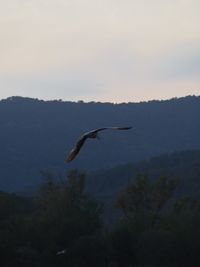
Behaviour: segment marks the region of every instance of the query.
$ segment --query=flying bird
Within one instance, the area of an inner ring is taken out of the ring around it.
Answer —
[[[65,249],[62,250],[57,252],[56,255],[61,255],[66,254],[67,250]]]
[[[98,132],[105,130],[128,130],[132,128],[133,127],[103,127],[105,128],[100,128],[84,133],[79,139],[72,150],[70,152],[65,161],[68,163],[72,161],[76,156],[79,152],[81,148],[87,139],[90,138],[95,139],[93,138],[98,138]]]

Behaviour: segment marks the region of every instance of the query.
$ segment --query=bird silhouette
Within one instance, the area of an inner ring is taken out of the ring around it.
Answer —
[[[79,139],[75,145],[66,158],[65,162],[66,161],[68,163],[72,161],[76,156],[79,152],[81,148],[87,139],[90,138],[95,139],[93,138],[98,138],[98,132],[105,130],[128,130],[132,128],[133,127],[106,127],[102,128],[98,128],[88,132],[84,133]]]
[[[67,250],[65,249],[62,250],[57,252],[56,255],[61,255],[66,254]]]

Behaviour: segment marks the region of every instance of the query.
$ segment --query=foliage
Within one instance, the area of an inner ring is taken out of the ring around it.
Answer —
[[[69,173],[67,178],[55,179],[50,172],[43,172],[45,179],[34,198],[23,197],[12,194],[0,192],[0,265],[6,267],[24,266],[37,267],[65,267],[112,267],[159,266],[172,266],[183,267],[200,265],[199,249],[200,245],[200,198],[195,196],[178,198],[171,201],[178,185],[179,179],[170,179],[165,176],[161,176],[157,179],[151,179],[147,176],[139,176],[135,181],[130,183],[119,195],[117,205],[121,212],[121,218],[108,228],[102,221],[102,215],[103,209],[102,204],[86,191],[86,173],[74,170]]]
[[[61,263],[60,257],[55,254],[64,249],[68,250],[77,243],[81,239],[86,236],[90,238],[101,230],[102,226],[101,218],[102,208],[101,204],[94,200],[92,196],[85,192],[85,174],[77,171],[71,171],[68,176],[68,180],[63,180],[59,182],[55,182],[49,173],[44,173],[46,178],[44,182],[41,186],[36,197],[32,202],[32,212],[26,212],[22,214],[18,212],[15,217],[13,214],[13,206],[17,206],[17,210],[21,209],[20,197],[15,197],[13,202],[13,195],[5,194],[4,199],[1,196],[0,206],[5,218],[0,220],[0,228],[1,240],[4,241],[1,245],[2,258],[5,258],[5,266],[10,266],[13,260],[22,266],[34,266],[34,262],[40,266],[56,266],[59,261],[60,267],[68,261],[70,257],[61,256]]]
[[[134,224],[137,229],[142,229],[142,230],[154,227],[155,224],[160,220],[161,212],[166,204],[166,203],[171,197],[175,189],[178,181],[174,179],[170,180],[163,176],[159,177],[157,180],[152,181],[145,175],[138,177],[135,182],[128,185],[125,189],[119,196],[117,202],[117,206],[121,209],[123,213],[124,219],[128,221],[129,223]]]
[[[115,237],[119,236],[119,230],[122,238],[120,243],[122,247],[126,246],[126,251],[131,251],[131,253],[126,254],[125,258],[128,266],[152,266],[195,266],[195,262],[199,264],[200,260],[198,249],[200,245],[200,232],[198,226],[200,222],[200,198],[182,197],[169,204],[178,185],[179,179],[169,179],[163,176],[155,180],[148,179],[148,176],[139,176],[137,180],[133,183],[129,184],[123,192],[119,196],[117,204],[122,211],[122,217],[120,223],[113,233]],[[119,251],[119,257],[123,256],[123,248],[121,254]]]

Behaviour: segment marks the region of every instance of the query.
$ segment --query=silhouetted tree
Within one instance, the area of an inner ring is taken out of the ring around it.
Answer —
[[[159,220],[161,215],[161,212],[164,207],[169,199],[171,198],[178,183],[178,179],[167,179],[164,175],[155,180],[150,180],[148,176],[144,175],[142,176],[138,176],[136,180],[125,188],[125,190],[120,193],[117,200],[117,207],[120,208],[123,213],[123,220],[125,220],[129,223],[134,225],[138,230],[152,229]]]

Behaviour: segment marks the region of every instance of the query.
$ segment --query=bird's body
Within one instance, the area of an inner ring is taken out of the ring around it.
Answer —
[[[132,128],[133,127],[104,127],[102,128],[98,128],[94,130],[84,133],[77,142],[75,146],[70,152],[66,159],[66,162],[71,162],[76,156],[79,152],[81,148],[87,139],[90,138],[95,139],[93,138],[98,138],[98,132],[105,130],[128,130]]]

